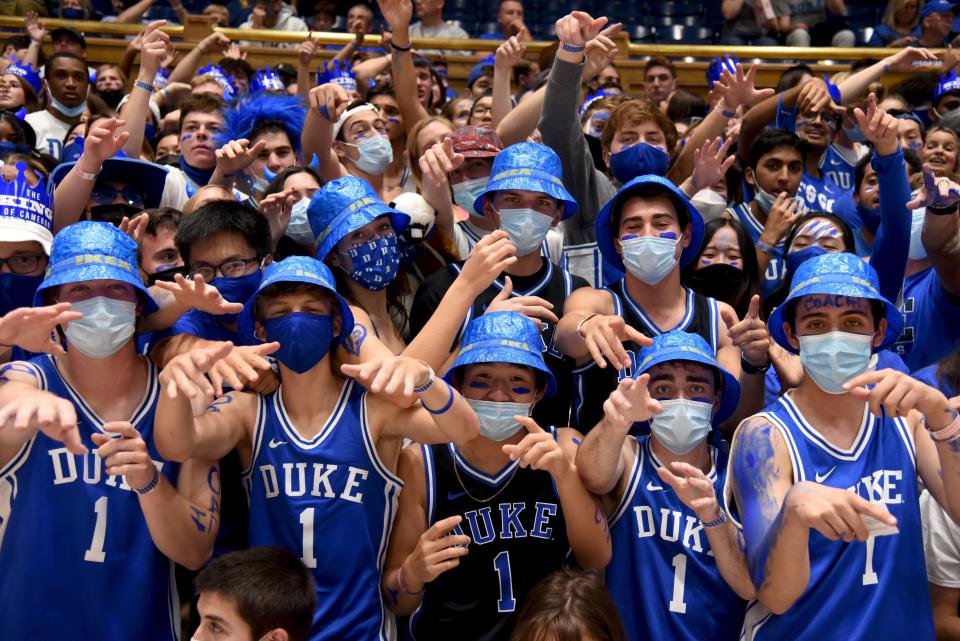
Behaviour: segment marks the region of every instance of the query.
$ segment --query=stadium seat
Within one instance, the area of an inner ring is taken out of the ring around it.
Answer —
[[[694,27],[702,25],[702,18],[696,15],[676,16],[648,15],[643,20],[644,24],[651,27],[658,28],[678,26],[685,27]]]
[[[656,32],[651,28],[645,25],[639,25],[639,24],[632,27],[629,31],[631,41],[649,43],[656,42]]]
[[[708,28],[674,25],[675,26],[657,28],[656,32],[658,40],[663,43],[706,44],[712,44],[714,41],[714,31]]]
[[[863,27],[855,30],[856,38],[857,45],[867,45],[872,37],[874,31],[874,27]]]

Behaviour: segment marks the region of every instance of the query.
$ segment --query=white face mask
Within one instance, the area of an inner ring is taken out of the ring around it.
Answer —
[[[315,238],[309,223],[308,215],[307,211],[311,200],[310,198],[303,198],[293,205],[291,209],[291,214],[285,234],[292,239],[301,244],[309,247],[315,245]]]
[[[721,217],[723,212],[728,206],[725,198],[717,192],[711,189],[702,189],[693,196],[690,200],[691,204],[698,210],[705,222]]]
[[[482,215],[474,209],[474,205],[476,200],[484,190],[488,182],[488,177],[483,177],[465,181],[452,185],[453,197],[456,204],[471,214],[476,215]]]
[[[628,272],[648,285],[653,285],[660,282],[676,267],[678,260],[675,254],[675,249],[681,238],[675,239],[648,236],[640,236],[621,241],[623,256],[623,261]]]
[[[503,209],[498,212],[500,219],[500,229],[508,233],[511,241],[515,246],[517,256],[525,256],[538,250],[542,242],[553,225],[554,218],[530,208],[518,208],[516,209]]]
[[[72,303],[72,309],[82,313],[84,317],[69,322],[65,330],[68,346],[92,358],[104,358],[112,355],[121,349],[134,334],[136,319],[136,303],[99,296]]]
[[[922,260],[927,258],[927,253],[922,241],[922,234],[925,216],[925,208],[921,208],[913,211],[908,257],[913,260]]]
[[[843,384],[868,370],[871,361],[873,336],[837,331],[833,331],[825,334],[801,336],[798,339],[800,347],[800,359],[804,369],[821,389],[830,394],[844,394]]]
[[[359,169],[371,175],[382,175],[393,161],[392,147],[387,135],[376,135],[356,143],[344,143],[358,148],[359,158],[353,161]]]
[[[501,402],[469,399],[464,399],[472,407],[480,422],[480,432],[481,436],[497,442],[506,440],[516,434],[523,427],[512,417],[516,415],[529,416],[531,409],[530,403]]]
[[[712,427],[711,422],[713,406],[709,403],[684,399],[660,400],[663,411],[652,418],[650,422],[651,431],[659,443],[672,453],[678,455],[687,454],[707,438]]]

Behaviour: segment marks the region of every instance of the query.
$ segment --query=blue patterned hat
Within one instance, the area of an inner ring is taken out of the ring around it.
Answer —
[[[686,361],[698,363],[713,368],[720,376],[722,383],[719,392],[721,396],[720,403],[714,415],[715,422],[721,422],[734,413],[739,402],[740,394],[740,386],[738,380],[729,372],[719,366],[712,348],[701,335],[675,330],[658,335],[653,338],[653,345],[641,348],[638,357],[637,367],[633,377],[638,377],[656,365],[671,361]]]
[[[579,208],[573,197],[564,187],[562,179],[563,173],[560,159],[553,150],[542,144],[523,142],[509,146],[496,155],[486,187],[475,201],[475,211],[483,212],[484,200],[494,192],[506,190],[525,190],[545,193],[564,204],[563,220],[576,214]]]
[[[212,76],[215,81],[220,85],[224,93],[223,98],[229,105],[236,95],[238,88],[233,77],[227,74],[219,65],[207,64],[199,69],[197,73],[197,77],[207,75]]]
[[[887,329],[882,345],[873,348],[874,352],[887,348],[897,340],[903,328],[903,315],[898,307],[883,297],[879,291],[879,279],[875,270],[866,262],[854,254],[845,252],[838,253],[834,252],[815,257],[803,262],[794,274],[790,291],[785,301],[771,315],[768,322],[770,335],[782,347],[795,354],[800,352],[789,343],[783,328],[785,310],[789,302],[803,296],[815,294],[825,294],[880,301],[886,308]]]
[[[351,333],[354,326],[354,320],[349,305],[336,291],[334,277],[329,268],[321,262],[313,258],[305,256],[292,256],[276,263],[272,263],[265,268],[259,285],[255,293],[248,300],[238,318],[238,331],[244,339],[254,344],[262,342],[255,335],[255,326],[254,309],[257,298],[262,291],[274,284],[283,282],[311,284],[326,290],[335,297],[340,307],[339,311],[342,319],[340,333],[335,338],[334,346]]]
[[[34,306],[43,305],[42,291],[65,284],[103,279],[125,282],[135,287],[140,293],[144,301],[144,315],[158,311],[158,306],[141,279],[137,258],[137,245],[130,236],[110,224],[96,221],[83,221],[66,226],[54,238],[45,277],[34,296]]]
[[[3,75],[14,75],[26,81],[31,87],[36,95],[40,95],[42,84],[41,78],[38,70],[33,68],[32,63],[25,63],[18,62],[10,65],[3,71]]]
[[[316,256],[318,260],[324,260],[339,241],[352,232],[372,222],[380,216],[389,215],[395,232],[398,236],[408,227],[410,217],[387,206],[368,182],[353,176],[345,176],[329,182],[312,197],[307,212],[310,225],[318,244]]]
[[[17,176],[10,183],[0,177],[0,240],[12,242],[25,241],[36,241],[41,245],[45,253],[49,256],[53,239],[53,223],[52,198],[41,175],[35,188],[30,186],[25,173],[27,169],[26,162],[16,162]]]
[[[547,382],[544,398],[552,396],[556,391],[556,383],[554,375],[544,361],[542,353],[544,348],[543,340],[535,323],[519,313],[510,311],[499,311],[484,314],[473,320],[466,327],[457,358],[443,379],[451,384],[455,371],[459,368],[471,364],[500,362],[528,366],[543,372]]]
[[[358,92],[358,85],[350,63],[337,60],[331,61],[324,61],[322,65],[317,71],[317,86],[328,83],[337,84],[347,91]]]

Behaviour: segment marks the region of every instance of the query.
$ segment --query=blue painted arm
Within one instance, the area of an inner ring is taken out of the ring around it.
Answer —
[[[911,191],[907,177],[902,149],[898,147],[896,152],[888,156],[880,156],[874,153],[871,163],[877,174],[880,193],[880,224],[877,230],[871,256],[883,257],[875,261],[871,258],[871,265],[878,273],[881,294],[890,301],[897,301],[903,285],[910,240],[912,214],[905,204],[911,200]]]

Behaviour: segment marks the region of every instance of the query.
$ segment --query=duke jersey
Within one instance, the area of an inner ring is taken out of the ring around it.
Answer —
[[[717,301],[699,294],[685,287],[686,295],[685,313],[676,326],[665,330],[658,327],[645,313],[638,302],[633,299],[627,289],[624,279],[606,290],[612,295],[616,315],[621,316],[627,324],[650,338],[674,329],[700,335],[708,342],[716,353],[719,341],[717,326],[720,319]],[[574,390],[573,425],[585,434],[603,418],[603,403],[618,385],[619,380],[633,375],[640,347],[632,341],[624,341],[623,346],[632,364],[628,369],[617,371],[611,367],[601,368],[591,359],[574,369]]]
[[[569,550],[565,521],[552,477],[546,471],[520,467],[515,460],[492,476],[474,467],[460,455],[453,444],[422,446],[426,479],[427,527],[447,517],[460,514],[463,519],[454,532],[470,536],[469,553],[459,559],[459,565],[443,573],[427,585],[420,606],[410,619],[410,637],[416,641],[508,641],[519,609],[530,590],[547,575],[563,567]],[[550,432],[556,437],[556,428],[549,427]]]
[[[841,218],[856,233],[862,226],[862,222],[857,212],[856,204],[853,200],[851,191],[842,190],[825,174],[818,178],[811,175],[805,169],[797,195],[803,200],[805,205],[804,210],[815,211],[826,211],[834,214]]]
[[[849,449],[842,449],[830,443],[807,422],[788,393],[760,414],[771,422],[780,433],[790,453],[794,482],[809,481],[831,487],[849,490],[870,501],[884,505],[897,519],[898,534],[870,537],[867,542],[832,541],[811,528],[809,535],[810,579],[806,590],[786,613],[775,616],[758,601],[749,603],[742,636],[747,641],[778,640],[788,638],[798,641],[829,639],[933,641],[933,620],[924,561],[915,450],[912,433],[904,418],[876,417],[864,408],[864,418],[858,435]],[[725,492],[729,503],[732,489],[728,482]]]
[[[629,640],[669,639],[673,641],[737,640],[741,629],[746,603],[736,595],[721,576],[702,524],[696,516],[659,477],[656,471],[661,465],[653,453],[648,435],[637,438],[637,453],[627,488],[614,513],[610,524],[614,561],[607,566],[605,583],[617,607]],[[726,473],[726,457],[710,446],[713,468],[708,475],[720,498]]]
[[[351,379],[345,380],[335,407],[318,433],[308,440],[302,436],[287,414],[282,399],[282,386],[269,396],[260,397],[250,467],[244,472],[250,497],[250,546],[279,546],[299,556],[314,576],[318,600],[310,637],[312,641],[329,640],[385,641],[394,638],[394,620],[384,607],[380,594],[381,571],[402,482],[384,466],[378,455],[367,421],[365,388]]]
[[[925,270],[907,277],[904,282],[902,309],[904,320],[904,328],[893,349],[902,356],[911,372],[934,363],[954,352],[960,343],[960,300],[953,297],[944,289],[934,268],[930,267]]]
[[[39,432],[0,470],[0,607],[0,638],[11,641],[68,639],[82,641],[179,640],[179,604],[173,580],[173,563],[155,547],[136,494],[122,477],[107,475],[91,435],[103,432],[103,422],[63,376],[52,357],[46,354],[31,361],[9,366],[36,376],[39,388],[71,401],[75,405],[79,432],[88,452],[82,456],[73,455],[60,443]],[[154,412],[160,392],[156,368],[148,360],[148,381],[143,399],[130,420],[147,445],[151,459],[170,483],[176,485],[179,466],[160,457],[152,439]]]
[[[774,248],[775,252],[771,258],[763,277],[761,285],[763,297],[768,296],[774,292],[783,280],[786,274],[785,253],[785,238],[781,240]],[[758,241],[764,229],[764,224],[759,221],[754,214],[749,203],[738,203],[730,209],[739,221],[746,229],[754,245]]]
[[[857,149],[845,149],[833,144],[826,149],[821,159],[820,167],[825,176],[831,180],[838,187],[844,191],[852,192],[855,185],[855,169],[866,148],[861,146]]]

